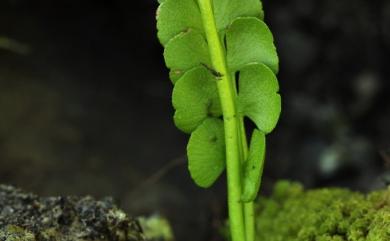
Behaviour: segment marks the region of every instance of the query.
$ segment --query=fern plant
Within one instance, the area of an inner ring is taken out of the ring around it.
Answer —
[[[271,132],[276,125],[281,111],[281,99],[276,74],[278,70],[278,59],[271,32],[263,20],[262,3],[258,0],[159,0],[160,5],[157,12],[157,21],[158,37],[164,48],[165,63],[170,70],[170,78],[174,86],[172,100],[175,109],[174,122],[179,129],[191,135],[187,147],[188,164],[191,176],[197,185],[206,188],[211,186],[226,168],[227,176],[229,223],[232,241],[255,241],[255,227],[253,201],[256,197],[260,186],[266,146],[265,135]],[[251,120],[255,127],[252,132],[250,145],[248,149],[244,118]]]

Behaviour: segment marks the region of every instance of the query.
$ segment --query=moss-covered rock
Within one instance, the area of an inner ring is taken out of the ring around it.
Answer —
[[[258,235],[256,240],[277,241],[390,241],[390,189],[376,192],[366,195],[339,188],[332,188],[304,191],[300,184],[281,181],[275,187],[271,198],[261,198],[258,205],[257,228]]]
[[[140,241],[144,240],[144,236],[140,227],[137,221],[127,216],[124,212],[117,208],[111,198],[98,201],[90,197],[55,197],[41,198],[33,194],[27,193],[9,186],[0,185],[0,241],[105,241]]]

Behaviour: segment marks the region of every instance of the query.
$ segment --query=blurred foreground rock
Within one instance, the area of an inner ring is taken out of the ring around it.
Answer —
[[[55,197],[41,198],[33,194],[24,192],[11,186],[0,185],[0,241],[47,241],[51,240],[62,241],[87,241],[91,240],[102,241],[140,241],[145,240],[142,230],[139,224],[136,220],[129,217],[115,205],[112,199],[108,198],[98,201],[88,196],[83,198],[73,197]]]

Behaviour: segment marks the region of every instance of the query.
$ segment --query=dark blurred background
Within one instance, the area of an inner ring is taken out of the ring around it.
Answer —
[[[209,190],[200,189],[193,184],[187,171],[185,153],[187,137],[175,128],[172,119],[173,111],[170,100],[172,88],[163,60],[161,47],[156,37],[155,22],[156,0],[127,1],[123,0],[56,0],[0,0],[0,182],[15,185],[43,195],[73,195],[115,196],[125,210],[135,215],[161,214],[167,216],[172,224],[178,240],[217,240],[216,231],[225,216],[225,184],[222,180]],[[278,127],[269,137],[268,154],[262,193],[268,194],[276,180],[283,179],[302,181],[307,187],[338,186],[365,191],[384,187],[390,179],[390,103],[389,99],[390,53],[390,0],[294,0],[276,1],[264,0],[266,20],[273,32],[280,56],[281,70],[279,76],[283,101],[283,112]]]

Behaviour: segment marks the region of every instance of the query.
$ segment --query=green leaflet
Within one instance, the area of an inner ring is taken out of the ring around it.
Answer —
[[[164,0],[159,7],[157,11],[157,21],[158,37],[161,43],[165,46],[167,42],[178,34],[186,31],[189,29],[197,30],[203,32],[202,22],[199,20],[201,19],[198,7],[195,0]]]
[[[256,17],[263,20],[264,16],[262,5],[261,1],[257,0],[214,0],[214,13],[216,21],[217,29],[220,31],[228,27],[232,22],[235,18],[244,16],[251,17]]]
[[[165,0],[160,6],[158,10],[157,22],[158,34],[160,41],[165,47],[164,55],[167,67],[171,69],[170,78],[174,84],[187,70],[202,64],[210,66],[208,53],[207,44],[203,35],[203,28],[199,11],[195,0]],[[221,38],[224,38],[225,33],[228,26],[233,20],[239,16],[252,16],[262,19],[263,15],[262,6],[260,0],[214,0],[214,6],[217,26],[221,34]]]
[[[160,6],[157,12],[157,22],[158,36],[161,43],[165,46],[168,41],[181,32],[187,31],[187,29],[194,29],[203,32],[202,22],[196,0],[159,0]],[[262,3],[258,0],[215,0],[214,5],[215,15],[217,27],[219,31],[224,30],[236,17],[255,17],[263,19]]]
[[[222,114],[217,88],[218,74],[213,70],[197,0],[159,0],[160,6],[157,12],[157,20],[158,36],[165,49],[164,54],[165,62],[170,71],[170,78],[174,85],[172,100],[175,111],[174,120],[177,127],[185,133],[192,133],[187,149],[191,176],[199,186],[208,187],[218,178],[225,166],[225,149],[223,120],[218,119]],[[246,116],[254,122],[260,131],[254,132],[269,133],[274,129],[280,115],[281,101],[278,92],[279,88],[275,75],[278,71],[278,60],[271,32],[263,21],[263,14],[261,0],[213,0],[213,6],[215,19],[221,42],[226,43],[225,48],[227,66],[233,77],[238,72],[239,80],[239,88],[236,104],[239,116]],[[245,194],[245,200],[251,199],[257,192],[256,185],[247,187],[249,194]],[[259,151],[261,142],[252,139],[250,153]],[[257,138],[258,134],[254,134],[253,138]]]
[[[196,31],[190,29],[186,32],[182,32],[173,38],[166,44],[164,54],[165,60],[167,67],[171,69],[173,75],[171,75],[171,80],[175,83],[185,72],[194,67],[198,66],[202,63],[210,66],[210,60],[208,51],[208,47],[203,35]]]
[[[198,186],[206,188],[211,186],[220,175],[225,167],[225,146],[223,120],[214,118],[209,118],[204,121],[191,135],[187,148],[187,152],[189,163],[189,170],[192,178]]]
[[[226,35],[227,51],[227,60],[229,69],[234,72],[240,69],[247,64],[255,62],[258,63],[262,63],[266,65],[276,73],[278,72],[278,58],[274,44],[272,34],[266,24],[257,18],[250,17],[248,18],[237,18],[229,28]]]
[[[238,110],[241,115],[249,117],[256,125],[258,129],[266,133],[268,133],[272,131],[276,125],[281,111],[281,96],[277,93],[279,90],[279,86],[275,74],[268,67],[263,64],[253,63],[255,64],[250,64],[241,69],[239,76],[239,93],[237,101]]]
[[[216,80],[215,76],[212,75],[209,70],[202,66],[191,70],[185,73],[183,77],[178,80],[174,87],[172,99],[173,105],[176,111],[174,117],[175,123],[178,128],[184,132],[190,133],[196,129],[206,118],[213,117],[218,117],[222,115],[221,110],[220,103],[217,91]]]
[[[180,79],[183,76],[184,72],[185,71],[180,70],[176,69],[178,70],[170,70],[169,74],[169,78],[170,78],[173,84],[175,84],[179,78]]]
[[[252,201],[256,198],[258,191],[260,187],[263,170],[265,154],[266,146],[265,134],[260,131],[255,129],[252,135],[249,154],[248,158],[245,163],[244,168],[243,193],[241,199],[244,202],[248,202]]]

